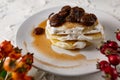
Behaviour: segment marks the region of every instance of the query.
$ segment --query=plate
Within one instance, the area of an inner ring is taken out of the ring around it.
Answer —
[[[44,10],[32,16],[25,21],[20,27],[18,31],[16,36],[16,40],[18,47],[22,48],[23,49],[23,53],[30,52],[34,53],[34,61],[33,65],[39,68],[52,73],[59,75],[70,76],[74,76],[83,75],[91,73],[98,71],[96,68],[96,64],[98,60],[105,59],[107,58],[104,55],[100,54],[100,52],[93,47],[92,46],[79,51],[78,54],[75,52],[70,51],[58,48],[54,46],[52,46],[52,49],[57,52],[60,53],[59,55],[63,55],[62,53],[70,53],[65,55],[73,56],[72,57],[72,58],[78,55],[85,56],[85,58],[83,59],[68,60],[64,60],[60,59],[58,60],[56,56],[56,58],[52,58],[45,55],[33,46],[33,40],[34,40],[31,34],[31,33],[35,27],[36,27],[43,21],[48,18],[49,14],[53,12],[58,12],[60,10],[61,6],[60,7],[56,7]],[[108,40],[115,40],[115,36],[114,31],[116,31],[117,28],[120,28],[120,22],[112,16],[104,12],[99,10],[95,10],[82,7],[87,11],[85,12],[94,13],[98,18],[98,19],[103,26],[104,26],[105,34],[105,39]],[[47,46],[46,47],[47,49]]]

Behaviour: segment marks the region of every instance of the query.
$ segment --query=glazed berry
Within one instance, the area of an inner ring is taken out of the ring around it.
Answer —
[[[119,40],[120,42],[120,30],[118,29],[117,28],[116,36],[117,40]]]
[[[97,19],[97,17],[93,14],[88,14],[84,12],[86,11],[82,8],[75,6],[77,7],[72,7],[72,8],[68,5],[63,7],[62,7],[60,11],[56,14],[53,15],[52,13],[48,18],[50,21],[50,25],[54,27],[56,27],[60,26],[65,22],[81,23],[84,25],[89,26],[93,25],[96,21]]]
[[[92,18],[93,18],[96,22],[97,18],[95,14],[90,14]]]
[[[66,17],[66,21],[69,22],[76,22],[77,21],[74,15],[70,15]]]
[[[118,48],[118,46],[117,42],[113,41],[107,41],[107,45],[111,48],[115,50],[119,49]]]
[[[61,11],[57,14],[60,16],[64,18],[67,18],[65,17],[69,15],[69,12],[64,11]]]
[[[38,27],[36,28],[35,28],[33,32],[35,35],[39,35],[43,33],[44,33],[44,29],[39,27]]]
[[[112,54],[107,56],[110,63],[111,64],[114,66],[117,66],[120,62],[120,56],[117,54]]]
[[[85,14],[85,15],[81,17],[81,22],[82,24],[87,26],[91,26],[96,22],[97,18],[94,14]]]
[[[71,10],[71,14],[76,14],[74,15],[80,16],[84,15],[85,12],[83,8],[77,7],[73,7]]]
[[[103,60],[99,62],[98,61],[97,68],[103,71],[106,67],[110,66],[110,65],[107,61]]]
[[[63,11],[70,12],[71,8],[68,4],[67,6],[62,7],[61,11]]]
[[[74,20],[72,22],[80,22],[81,17],[85,14],[85,12],[83,8],[75,7],[73,7],[70,12],[70,16],[72,16],[72,18],[70,17],[68,17]],[[73,18],[74,15],[74,19]],[[68,18],[68,20],[69,20],[69,19]]]
[[[54,27],[57,27],[63,24],[64,22],[63,16],[62,18],[59,14],[56,14],[49,18],[50,20],[50,25]]]

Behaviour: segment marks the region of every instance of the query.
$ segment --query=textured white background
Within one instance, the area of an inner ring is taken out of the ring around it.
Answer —
[[[120,19],[120,0],[0,0],[0,42],[6,39],[7,40],[11,40],[14,45],[16,45],[15,39],[17,31],[20,26],[27,18],[36,13],[44,9],[56,6],[63,5],[69,5],[84,6],[101,10],[106,12],[112,15],[118,19],[119,21]],[[105,80],[101,77],[101,73],[100,72],[87,75],[83,76],[73,77],[69,77],[57,76],[52,74],[46,73],[40,70],[38,70],[34,68],[32,68],[31,72],[30,70],[30,75],[34,75],[35,76],[35,80]]]

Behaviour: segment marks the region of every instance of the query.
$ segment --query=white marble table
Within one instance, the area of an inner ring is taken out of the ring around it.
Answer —
[[[56,6],[63,5],[71,5],[84,6],[101,10],[106,12],[114,16],[119,20],[120,20],[120,0],[0,0],[0,42],[4,40],[8,40],[12,41],[13,44],[16,45],[16,35],[17,31],[20,26],[27,18],[36,13],[44,9]],[[32,68],[31,72],[30,70],[30,75],[34,75],[36,80],[105,80],[101,77],[101,73],[99,72],[87,75],[75,77],[67,77],[59,76],[48,73],[43,72],[43,71]],[[44,75],[46,76],[43,76]]]

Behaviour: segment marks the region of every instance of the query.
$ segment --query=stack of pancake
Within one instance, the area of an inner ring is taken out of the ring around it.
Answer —
[[[47,21],[46,32],[46,37],[51,41],[53,45],[66,49],[81,49],[86,47],[87,46],[94,44],[94,41],[99,41],[104,39],[104,33],[103,28],[99,22],[97,18],[94,14],[90,13],[86,13],[84,9],[79,7],[76,7],[64,6],[59,12],[50,16]]]

